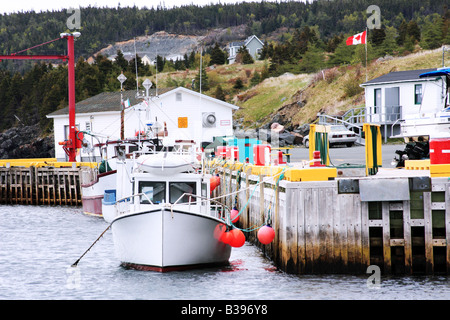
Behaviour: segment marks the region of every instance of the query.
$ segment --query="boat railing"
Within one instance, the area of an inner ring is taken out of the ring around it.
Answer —
[[[231,209],[224,204],[216,200],[211,199],[199,195],[188,193],[183,193],[174,203],[170,203],[164,204],[172,210],[175,206],[185,206],[198,205],[198,201],[201,205],[203,202],[210,202],[210,211],[204,213],[217,218],[222,218],[225,211]],[[130,212],[130,205],[132,204],[131,200],[136,197],[140,197],[142,196],[147,200],[149,205],[155,205],[151,200],[146,193],[139,193],[124,197],[116,201],[115,205],[119,216],[129,212]],[[185,196],[189,196],[189,201],[180,203],[180,202]],[[201,200],[190,201],[194,198]]]
[[[201,200],[201,202],[210,202],[210,207],[212,210],[207,214],[213,216],[217,218],[222,218],[224,213],[226,210],[230,211],[231,209],[227,206],[219,201],[202,196],[194,194],[188,193],[184,193],[170,206],[181,205],[185,205],[189,206],[193,204],[191,203],[195,203],[198,201],[192,202],[191,199],[193,198],[197,198]],[[190,201],[181,203],[179,203],[185,196],[189,196]]]
[[[125,197],[124,197],[116,201],[116,203],[115,203],[117,211],[119,215],[122,215],[130,211],[131,200],[135,197],[139,197],[144,196],[149,203],[149,204],[154,205],[154,204],[150,199],[146,193],[138,193]]]

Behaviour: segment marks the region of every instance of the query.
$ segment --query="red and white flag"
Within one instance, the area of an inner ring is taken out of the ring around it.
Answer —
[[[346,43],[348,45],[352,45],[365,44],[366,42],[366,31],[363,32],[352,36],[351,36],[347,38]]]

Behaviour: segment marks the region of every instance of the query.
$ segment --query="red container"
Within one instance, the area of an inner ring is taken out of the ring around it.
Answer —
[[[236,146],[227,146],[226,149],[226,159],[235,160],[239,160],[239,148]]]
[[[270,162],[270,157],[271,149],[270,145],[254,145],[253,148],[253,160],[255,165],[262,165],[260,166],[268,165]]]
[[[278,164],[286,164],[286,160],[285,162],[283,158],[283,153],[282,151],[278,151]]]
[[[217,155],[216,153],[217,158],[225,159],[226,157],[227,152],[226,147],[227,146],[217,146]]]
[[[429,145],[430,149],[430,164],[450,164],[450,138],[439,138],[437,139],[430,139]]]

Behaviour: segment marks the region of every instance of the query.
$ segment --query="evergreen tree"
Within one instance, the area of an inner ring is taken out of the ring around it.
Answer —
[[[128,66],[128,61],[125,59],[123,54],[121,50],[117,50],[117,52],[116,57],[114,62],[120,69],[120,71],[124,71],[125,72]]]
[[[165,60],[162,56],[158,55],[157,54],[156,61],[156,68],[158,72],[162,72],[164,70]]]
[[[414,20],[410,20],[407,27],[407,35],[411,37],[414,42],[416,41],[420,41],[421,37],[421,32],[419,27],[416,21]]]
[[[238,78],[235,83],[233,87],[235,89],[239,90],[243,88],[244,86],[243,82],[241,78]]]
[[[197,74],[195,78],[195,91],[199,92],[200,90],[200,82],[201,84],[201,90],[202,92],[207,91],[210,89],[209,84],[208,76],[206,72],[205,68],[201,68]],[[201,80],[200,77],[200,73],[201,75]]]
[[[225,93],[220,85],[219,84],[216,88],[215,95],[214,93],[215,98],[223,101],[226,101],[226,98]]]
[[[251,78],[250,82],[252,86],[254,86],[260,83],[261,81],[261,76],[259,72],[255,71],[252,78]]]
[[[385,39],[386,35],[385,29],[383,28],[379,28],[381,29],[374,29],[369,32],[370,36],[370,42],[376,47],[382,44]]]
[[[318,48],[314,45],[310,45],[305,53],[301,62],[300,67],[302,72],[309,73],[315,72],[319,70],[324,67],[324,52]]]
[[[238,49],[237,57],[236,58],[236,62],[239,62],[243,64],[252,64],[254,63],[254,59],[253,58],[250,54],[248,50],[245,45]]]
[[[437,16],[427,16],[425,24],[423,28],[421,39],[421,46],[425,49],[434,49],[440,47],[442,43],[442,21],[441,17]]]
[[[212,48],[210,56],[211,56],[210,66],[216,64],[221,65],[225,64],[226,60],[226,56],[225,54],[219,46],[217,42],[216,42],[214,47]]]

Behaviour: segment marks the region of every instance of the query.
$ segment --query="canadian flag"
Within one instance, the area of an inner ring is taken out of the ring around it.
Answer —
[[[349,37],[348,37],[345,44],[350,45],[365,44],[366,42],[366,31],[363,32]]]

